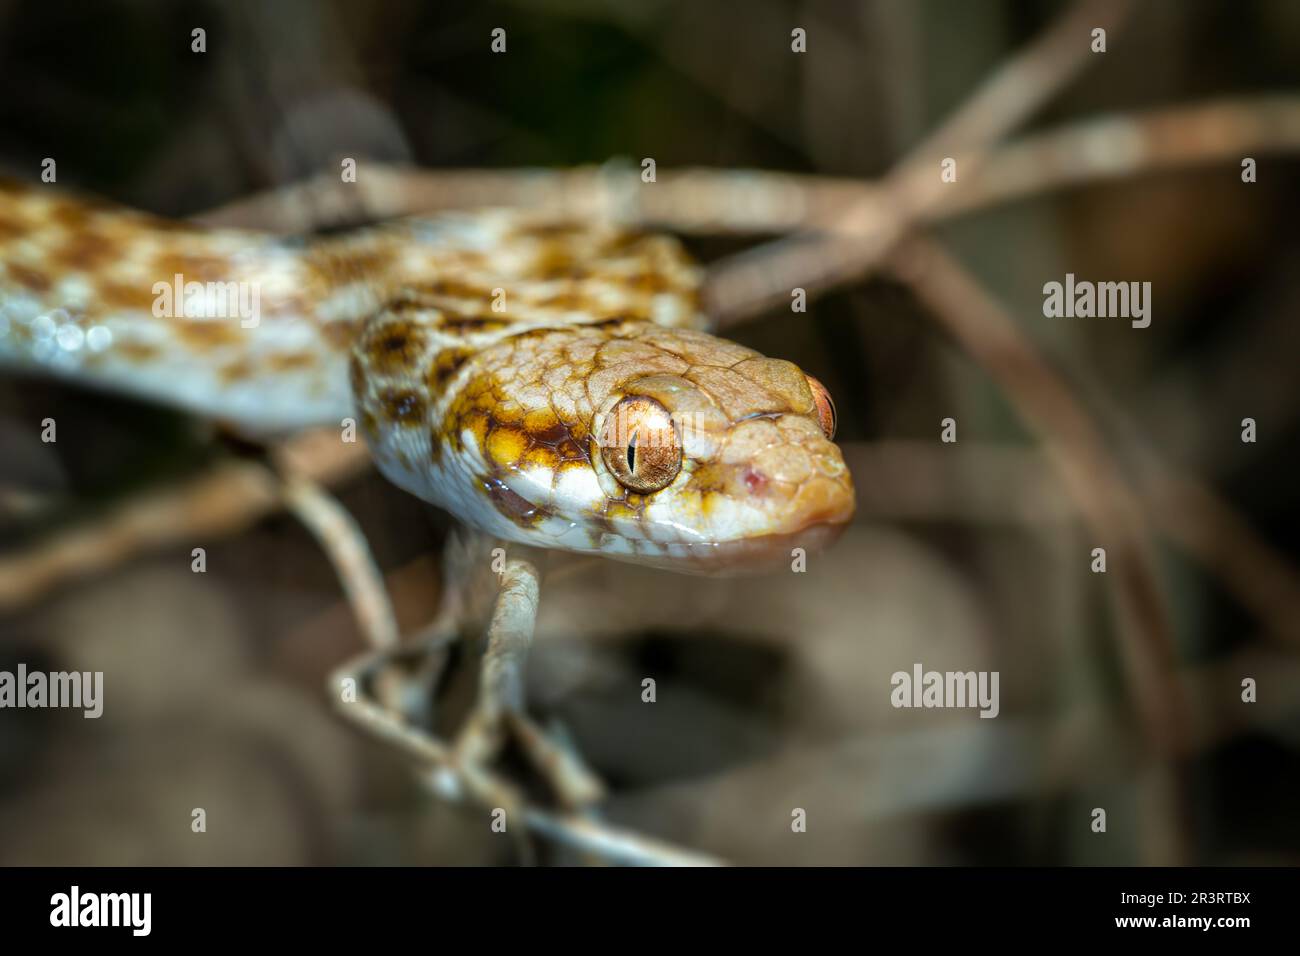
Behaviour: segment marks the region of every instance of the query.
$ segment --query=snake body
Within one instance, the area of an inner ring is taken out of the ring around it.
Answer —
[[[825,543],[853,514],[853,487],[828,423],[828,396],[796,366],[708,334],[698,295],[701,273],[673,238],[590,223],[559,223],[504,209],[404,220],[335,238],[291,239],[250,231],[204,229],[44,188],[0,182],[0,363],[177,406],[258,437],[355,419],[381,471],[398,485],[492,535],[531,545],[604,555],[681,570],[731,570]]]

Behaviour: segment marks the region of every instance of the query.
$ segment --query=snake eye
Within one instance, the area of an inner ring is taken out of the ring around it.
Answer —
[[[602,460],[620,484],[632,491],[643,494],[653,493],[669,485],[680,471],[682,453],[679,435],[669,412],[659,401],[643,396],[629,396],[620,400],[608,414],[599,437]]]
[[[814,398],[818,419],[823,431],[828,439],[833,439],[836,431],[837,421],[835,406],[827,389],[815,377],[805,374]]]

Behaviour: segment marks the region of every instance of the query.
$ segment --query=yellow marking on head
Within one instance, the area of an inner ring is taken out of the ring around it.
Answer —
[[[487,454],[494,463],[504,468],[513,468],[519,466],[522,462],[529,443],[526,434],[522,430],[505,425],[497,424],[492,427],[487,439]]]

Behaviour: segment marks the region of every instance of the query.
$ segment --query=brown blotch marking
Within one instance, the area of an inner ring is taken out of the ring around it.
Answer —
[[[521,527],[532,528],[550,515],[549,511],[530,502],[512,490],[500,479],[494,477],[483,480],[483,485],[488,495],[499,512]]]
[[[571,440],[560,442],[556,447],[556,451],[560,455],[562,464],[575,463],[590,465],[592,459],[590,453],[583,443]]]
[[[404,321],[395,323],[386,323],[364,343],[364,350],[372,366],[383,373],[392,374],[411,370],[427,345],[427,335],[423,327],[411,322]]]
[[[589,524],[592,525],[597,532],[613,536],[617,536],[618,532],[610,518],[605,514],[604,510],[593,510],[588,512],[589,516]]]
[[[97,296],[100,302],[109,309],[151,309],[155,298],[151,283],[127,284],[110,281],[105,281],[100,283],[97,289]],[[173,303],[173,308],[179,310],[182,304]]]
[[[108,261],[116,257],[119,251],[111,239],[91,231],[79,231],[53,252],[52,258],[66,270],[76,270],[93,271]]]
[[[545,462],[549,467],[560,468],[569,465],[590,465],[591,457],[585,447],[586,429],[576,423],[571,424],[561,421],[552,409],[547,408],[530,411],[524,418],[523,426],[534,449],[544,450],[546,454],[538,454],[537,463]]]
[[[324,341],[337,348],[347,348],[355,341],[362,319],[352,319],[350,320],[335,320],[322,323],[319,327]],[[286,311],[298,315],[309,316],[310,313],[304,301],[296,299],[287,299],[283,304]],[[273,315],[280,312],[278,305],[268,314]]]
[[[21,218],[0,214],[0,239],[10,239],[20,237],[26,234],[30,230]]]
[[[634,290],[653,294],[670,290],[674,288],[663,274],[648,270],[644,270],[627,277],[624,283],[627,287]]]
[[[552,280],[564,278],[581,279],[590,275],[590,270],[580,265],[572,250],[561,243],[553,243],[546,245],[531,265],[531,276],[547,280]]]
[[[48,216],[52,221],[61,225],[70,230],[82,230],[88,224],[94,211],[88,205],[70,200],[64,200],[54,203],[48,211]]]
[[[385,310],[394,317],[405,318],[417,315],[422,316],[431,311],[437,309],[437,305],[417,290],[405,290],[385,304]]]
[[[218,376],[221,381],[227,384],[251,378],[255,372],[250,362],[241,359],[229,363],[221,367],[218,371]]]
[[[523,426],[534,442],[554,447],[569,436],[568,429],[561,423],[553,410],[549,408],[540,408],[529,411],[524,417]]]
[[[59,198],[49,205],[45,214],[51,221],[71,230],[82,229],[96,219],[111,218],[118,229],[122,229],[124,222],[127,228],[135,227],[139,221],[148,222],[147,218],[133,213],[112,201],[102,197],[90,195],[83,195],[75,198]]]
[[[697,314],[703,311],[703,288],[696,285],[684,290],[678,290],[678,294],[682,296],[688,304],[692,312]]]
[[[425,291],[444,296],[463,299],[475,299],[489,302],[492,298],[492,291],[452,277],[443,277],[420,286],[417,291]]]
[[[313,367],[317,361],[316,356],[307,352],[296,352],[275,354],[268,358],[266,364],[274,372],[288,372]]]
[[[20,285],[34,292],[41,293],[48,291],[52,283],[50,277],[39,271],[15,262],[10,262],[7,267],[9,276]]]
[[[495,331],[505,328],[510,324],[508,320],[498,319],[454,313],[444,313],[443,317],[436,323],[438,328],[452,334],[462,335],[474,332],[482,332]]]
[[[581,224],[571,221],[556,221],[530,224],[520,226],[515,230],[517,235],[524,238],[553,239],[571,238],[581,235],[585,230]]]
[[[188,320],[180,319],[175,322],[175,330],[178,337],[190,348],[199,351],[215,348],[224,345],[231,345],[239,342],[244,338],[238,321],[225,319],[209,320]]]
[[[514,345],[533,340],[544,340],[558,333],[563,335],[566,330],[552,327],[532,327],[510,335],[501,341]]]
[[[216,256],[187,254],[168,252],[155,257],[152,267],[154,273],[164,277],[164,281],[172,279],[176,275],[181,275],[184,282],[197,281],[236,282],[237,278],[232,275],[233,265],[229,259]]]
[[[592,322],[583,324],[584,328],[596,329],[606,333],[606,338],[625,338],[632,337],[649,319],[647,311],[639,306],[629,305],[622,310],[619,315],[602,318]]]
[[[366,374],[360,359],[357,355],[353,354],[350,358],[349,363],[349,379],[350,385],[353,395],[359,397],[363,395],[366,383]]]
[[[434,358],[426,377],[430,390],[435,394],[440,393],[455,374],[474,353],[471,349],[457,347],[442,349]]]
[[[392,257],[384,252],[373,250],[341,249],[322,244],[311,249],[309,254],[312,258],[311,265],[332,283],[340,277],[355,278],[382,275],[392,263]]]
[[[381,407],[381,411],[388,423],[409,427],[421,424],[425,419],[427,407],[421,395],[416,391],[409,389],[384,389],[377,396]]]
[[[537,303],[540,307],[559,310],[572,311],[581,311],[587,307],[588,301],[578,290],[564,290],[540,299]]]
[[[639,247],[647,237],[647,233],[639,230],[631,229],[618,233],[607,240],[600,249],[600,255],[614,257]]]
[[[624,326],[630,320],[625,316],[619,315],[617,316],[608,316],[586,324],[586,327],[594,329],[611,330]]]

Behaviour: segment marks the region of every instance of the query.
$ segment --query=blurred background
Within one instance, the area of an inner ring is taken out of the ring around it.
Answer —
[[[1039,193],[939,221],[925,233],[981,292],[976,297],[946,272],[884,268],[814,299],[804,315],[779,305],[727,330],[732,339],[797,363],[829,386],[860,498],[856,524],[804,574],[745,580],[697,579],[596,561],[552,561],[529,673],[530,708],[566,734],[611,788],[601,818],[629,831],[740,864],[1295,864],[1300,858],[1300,613],[1293,450],[1297,444],[1300,163],[1282,153],[1259,157],[1258,183],[1242,184],[1239,161],[1146,171]],[[571,0],[467,3],[0,3],[0,173],[35,182],[44,156],[57,157],[60,184],[181,217],[336,169],[341,158],[439,168],[566,167],[611,162],[759,169],[876,179],[1070,6],[1059,2]],[[0,864],[483,864],[516,862],[517,846],[491,833],[481,811],[437,800],[403,756],[341,721],[329,705],[325,676],[363,645],[329,564],[306,531],[283,513],[213,524],[200,534],[118,549],[104,524],[120,509],[206,475],[238,455],[206,426],[159,408],[47,382],[6,376],[0,386],[0,573],[12,576],[0,612],[0,669],[104,670],[105,716],[94,722],[73,711],[0,711]],[[1296,92],[1300,69],[1300,3],[1147,0],[1016,135],[1100,115]],[[447,519],[363,468],[333,484],[370,539],[407,633],[433,617]],[[889,676],[920,661],[927,670],[999,670],[1002,712],[893,709]],[[1065,277],[1153,283],[1153,323],[1042,317],[1042,285]],[[109,556],[91,573],[13,585],[56,542],[86,527]],[[717,265],[766,238],[692,234],[685,241],[702,262]],[[1009,317],[1018,344],[991,357],[973,347],[989,314]],[[1112,550],[1106,575],[1089,570],[1098,542]],[[36,422],[57,419],[60,442],[43,445]],[[958,420],[958,443],[938,442],[943,418]],[[190,573],[194,546],[207,547],[207,574]],[[191,808],[207,809],[208,833],[191,833]],[[791,54],[792,28],[807,30],[808,53]],[[543,843],[547,863],[585,859]],[[507,29],[507,54],[490,52],[493,28]],[[1242,703],[1242,679],[1258,681],[1258,702]],[[193,28],[206,29],[207,53],[191,53]],[[643,678],[657,680],[657,703],[641,702]],[[1241,441],[1243,417],[1258,421],[1257,442]],[[791,832],[792,809],[806,810],[807,832]],[[1107,809],[1107,833],[1091,830],[1096,807]]]

